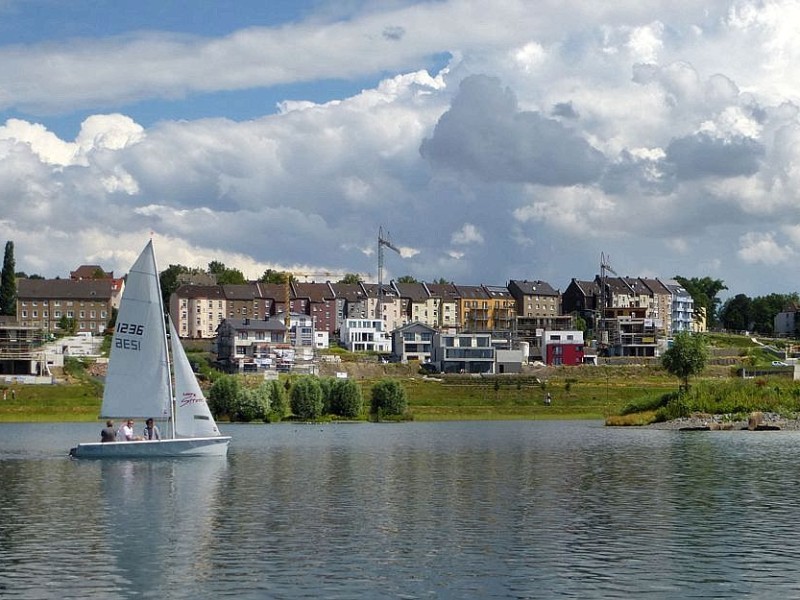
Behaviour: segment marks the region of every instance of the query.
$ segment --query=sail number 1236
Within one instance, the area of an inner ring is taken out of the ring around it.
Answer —
[[[130,335],[141,336],[144,332],[144,326],[140,324],[118,322],[116,326],[116,333],[124,335]],[[116,347],[134,350],[140,350],[140,341],[136,339],[130,339],[119,337],[117,337],[115,341]]]

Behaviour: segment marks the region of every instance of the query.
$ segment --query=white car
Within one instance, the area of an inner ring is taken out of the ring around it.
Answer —
[[[784,362],[780,361],[772,361],[772,366],[788,366],[788,364]]]

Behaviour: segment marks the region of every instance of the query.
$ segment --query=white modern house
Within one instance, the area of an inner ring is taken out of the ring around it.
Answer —
[[[388,334],[384,329],[384,321],[377,319],[346,319],[340,329],[340,343],[351,352],[368,352],[387,353],[391,352],[391,341]]]

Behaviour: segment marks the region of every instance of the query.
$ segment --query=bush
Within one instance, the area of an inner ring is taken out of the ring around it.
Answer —
[[[621,408],[620,415],[624,415],[633,414],[641,412],[654,411],[666,405],[673,395],[674,394],[666,394],[652,395],[653,394],[641,398],[635,399],[629,402]]]
[[[250,422],[256,420],[267,421],[270,410],[270,388],[265,384],[253,389],[241,389],[237,397],[234,401],[230,415],[232,421]]]
[[[313,376],[302,376],[295,381],[290,390],[290,405],[293,414],[299,418],[307,420],[317,420],[323,415],[324,401],[322,389],[318,378]]]
[[[408,406],[408,400],[405,390],[398,381],[390,379],[385,379],[375,384],[371,390],[371,414],[379,420],[384,417],[389,416],[400,416],[406,413]]]
[[[348,418],[356,418],[360,416],[363,408],[363,397],[360,386],[356,382],[349,379],[334,379],[330,389],[330,412],[335,415]]]
[[[286,417],[289,408],[286,388],[277,380],[272,380],[266,384],[270,389],[270,403],[271,407],[269,417],[269,421],[279,421]]]
[[[240,395],[241,385],[239,379],[231,375],[223,375],[217,379],[211,387],[208,394],[208,402],[210,410],[215,417],[223,415],[231,416],[235,403]]]

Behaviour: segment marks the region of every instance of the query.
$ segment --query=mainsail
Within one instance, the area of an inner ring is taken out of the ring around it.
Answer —
[[[102,418],[130,417],[135,418],[166,418],[170,416],[171,387],[160,285],[153,247],[151,239],[130,270],[119,309],[113,336],[101,411]]]
[[[220,435],[205,398],[190,365],[171,318],[169,318],[170,336],[175,384],[175,418],[176,436],[181,437],[207,437]]]
[[[118,313],[109,360],[101,412],[103,418],[169,419],[169,436],[156,440],[146,440],[82,443],[70,450],[70,455],[77,458],[125,457],[130,458],[188,456],[225,456],[231,437],[221,436],[192,370],[172,321],[168,318],[171,335],[169,343],[156,261],[151,239],[129,272]],[[173,375],[175,386],[175,398],[173,398]],[[172,357],[172,370],[170,366],[170,345]]]

